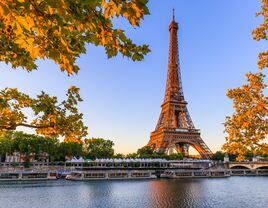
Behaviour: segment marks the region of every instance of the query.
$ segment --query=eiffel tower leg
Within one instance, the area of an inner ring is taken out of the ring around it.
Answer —
[[[206,149],[207,145],[206,147],[204,143],[202,146],[202,143],[199,143],[192,146],[199,152],[200,156],[204,159],[211,159],[212,153],[207,147]]]

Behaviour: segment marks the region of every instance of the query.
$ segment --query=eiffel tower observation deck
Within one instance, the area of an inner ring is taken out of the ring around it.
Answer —
[[[198,151],[201,157],[205,159],[209,159],[212,155],[211,151],[202,139],[200,135],[200,131],[196,129],[192,121],[187,108],[187,103],[184,98],[181,78],[179,56],[178,44],[178,40],[177,33],[179,28],[178,24],[175,20],[174,13],[174,8],[172,20],[169,26],[170,39],[169,48],[168,70],[164,100],[161,106],[161,111],[160,116],[155,129],[151,134],[150,139],[148,146],[150,146],[156,151],[162,151],[168,154],[170,153],[175,149],[178,153],[182,153],[185,157],[189,156],[189,147],[191,146]]]

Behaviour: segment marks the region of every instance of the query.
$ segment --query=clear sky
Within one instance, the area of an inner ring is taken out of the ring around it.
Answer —
[[[148,5],[151,15],[145,17],[140,28],[133,29],[125,21],[119,20],[115,22],[137,43],[146,43],[150,45],[151,53],[141,62],[134,62],[120,56],[107,60],[104,50],[91,45],[87,45],[87,53],[80,58],[77,62],[81,69],[78,75],[70,77],[60,71],[58,66],[51,61],[38,61],[38,70],[31,73],[18,69],[14,71],[10,66],[0,63],[0,88],[9,87],[17,87],[22,91],[31,95],[35,95],[43,90],[62,99],[69,86],[74,85],[80,87],[84,102],[79,105],[79,109],[84,115],[84,122],[89,128],[88,137],[101,137],[115,141],[115,152],[125,153],[134,152],[149,141],[150,132],[154,129],[160,113],[160,106],[163,101],[167,69],[169,35],[168,26],[171,20],[172,8],[175,7],[175,17],[179,25],[179,45],[182,79],[185,98],[188,102],[188,108],[195,126],[201,130],[201,135],[204,140],[213,151],[219,150],[224,141],[223,124],[226,115],[232,114],[232,102],[225,97],[227,89],[239,86],[245,82],[244,74],[248,71],[257,72],[257,53],[264,50],[264,43],[252,41],[251,31],[261,22],[261,18],[255,18],[255,13],[260,10],[260,1],[246,0],[177,0],[161,1],[151,0]]]

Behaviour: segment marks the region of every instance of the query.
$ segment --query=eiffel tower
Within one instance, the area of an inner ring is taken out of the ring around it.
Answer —
[[[164,101],[160,108],[162,108],[158,122],[154,131],[151,133],[150,138],[148,145],[152,147],[155,151],[159,151],[166,152],[167,154],[171,153],[174,148],[178,153],[182,153],[185,157],[189,156],[189,147],[191,146],[198,151],[201,157],[205,159],[211,158],[212,153],[211,151],[201,138],[199,130],[195,128],[188,111],[187,107],[187,103],[184,98],[181,79],[179,58],[178,45],[177,34],[178,28],[178,24],[175,20],[174,15],[174,8],[172,20],[169,26],[170,40],[169,50],[168,71],[167,77],[165,94]]]

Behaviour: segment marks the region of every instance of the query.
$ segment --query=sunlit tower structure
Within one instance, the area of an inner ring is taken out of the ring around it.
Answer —
[[[205,159],[209,159],[212,155],[211,151],[202,139],[200,135],[200,131],[196,129],[192,121],[187,108],[187,103],[184,98],[182,85],[181,78],[179,57],[178,44],[178,40],[177,33],[179,28],[174,16],[174,8],[172,20],[169,26],[170,39],[169,48],[168,70],[164,100],[161,106],[161,111],[160,116],[155,129],[151,134],[148,146],[150,146],[156,151],[162,151],[168,154],[175,149],[178,153],[182,153],[185,157],[189,156],[189,147],[191,146],[198,151],[201,157]]]

